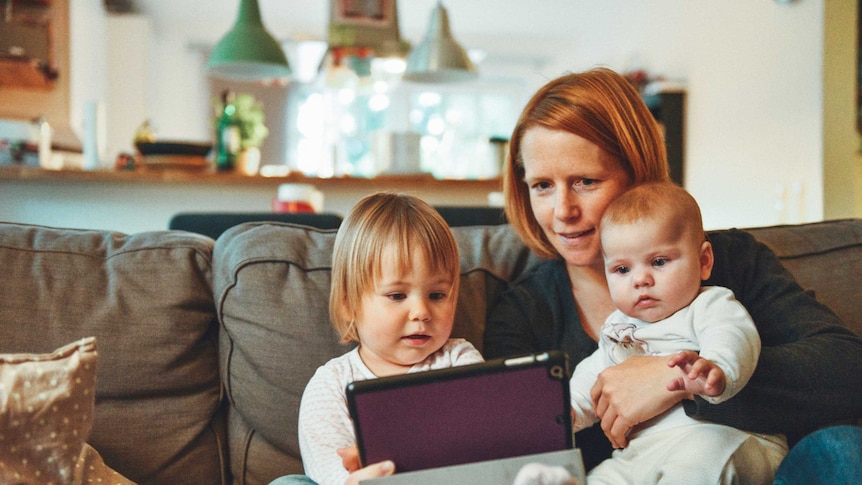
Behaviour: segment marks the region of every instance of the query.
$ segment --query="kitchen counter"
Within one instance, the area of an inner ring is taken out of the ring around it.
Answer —
[[[1,166],[0,171],[0,220],[54,226],[118,230],[126,233],[147,230],[166,229],[170,218],[179,212],[269,212],[279,184],[300,183],[311,184],[324,193],[324,211],[344,214],[363,196],[376,191],[392,190],[413,193],[434,205],[488,206],[488,194],[501,190],[500,178],[480,180],[438,180],[427,174],[407,175],[385,175],[372,178],[337,177],[329,178],[307,177],[298,173],[275,177],[247,176],[236,173],[177,169],[140,169],[128,171],[94,170],[54,170],[17,166]]]

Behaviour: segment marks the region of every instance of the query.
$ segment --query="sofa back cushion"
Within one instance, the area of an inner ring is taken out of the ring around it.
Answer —
[[[862,336],[862,300],[859,296],[859,289],[862,285],[862,219],[846,219],[813,223],[755,228],[747,230],[776,253],[782,263],[796,278],[803,288],[814,292],[816,298],[836,312],[846,325]]]
[[[0,353],[43,353],[84,337],[96,336],[99,349],[94,426],[88,440],[111,468],[140,484],[223,484],[225,474],[223,418],[219,418],[221,392],[217,361],[216,323],[211,283],[212,239],[185,233],[162,231],[129,235],[100,231],[61,229],[14,224],[0,224],[0,266],[4,272],[0,284]]]
[[[297,415],[302,392],[317,367],[353,347],[341,344],[329,321],[328,308],[332,249],[336,231],[275,223],[247,223],[228,230],[216,241],[214,288],[221,327],[220,340],[220,363],[229,406],[228,428],[232,473],[236,484],[266,484],[274,478],[289,473],[301,473],[302,469],[297,439]],[[453,336],[466,338],[481,350],[486,308],[493,304],[512,278],[537,261],[521,243],[510,227],[504,225],[452,228],[461,251],[461,285]]]

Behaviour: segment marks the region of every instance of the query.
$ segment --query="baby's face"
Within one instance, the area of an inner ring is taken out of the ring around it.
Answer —
[[[452,276],[434,271],[428,265],[425,257],[417,251],[407,271],[401,271],[402,266],[398,260],[397,251],[388,251],[382,266],[382,271],[373,289],[364,295],[355,323],[360,343],[359,353],[363,361],[375,375],[380,376],[404,373],[410,368],[441,348],[449,338],[453,326],[457,296]]]
[[[701,281],[709,276],[709,269],[702,253],[707,249],[708,244],[672,226],[674,221],[641,220],[633,223],[619,224],[607,224],[602,227],[602,246],[605,259],[606,274],[612,299],[618,308],[627,315],[648,322],[655,322],[665,318],[691,303],[699,292]]]

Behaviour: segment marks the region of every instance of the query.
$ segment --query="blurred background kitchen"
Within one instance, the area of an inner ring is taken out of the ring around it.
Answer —
[[[699,199],[708,228],[801,222],[862,215],[862,181],[858,157],[858,0],[729,0],[718,2],[679,0],[405,0],[395,4],[397,30],[406,52],[422,43],[436,8],[445,7],[454,39],[465,48],[476,70],[476,78],[446,83],[402,80],[404,65],[356,48],[333,52],[333,37],[344,46],[344,32],[333,28],[335,5],[385,9],[396,0],[358,1],[258,0],[262,22],[283,49],[290,66],[290,77],[251,82],[216,79],[207,74],[207,63],[213,48],[237,20],[239,0],[43,0],[50,5],[53,62],[58,74],[49,89],[12,87],[0,77],[0,118],[26,120],[43,116],[52,128],[54,146],[71,148],[70,159],[57,164],[116,171],[116,155],[135,152],[133,140],[142,123],[148,121],[156,139],[212,143],[219,96],[225,89],[250,94],[262,104],[269,133],[261,145],[260,174],[269,175],[302,174],[310,179],[424,173],[442,180],[494,180],[499,174],[499,154],[527,97],[551,77],[600,65],[644,78],[646,90],[684,93],[684,186]],[[212,188],[186,181],[168,197],[127,181],[98,183],[102,191],[76,181],[22,180],[20,176],[1,179],[0,219],[53,224],[72,219],[72,224],[123,230],[163,228],[166,212],[215,208],[227,196],[242,210],[269,209],[259,192],[275,193],[273,186],[230,185],[231,191],[213,195]],[[346,184],[324,191],[328,210],[344,213],[359,192],[379,188],[363,181],[353,193]],[[494,186],[467,184],[451,201],[468,204],[486,204]],[[164,198],[158,215],[139,213],[141,224],[116,226],[121,217],[113,212],[153,203]],[[83,150],[88,130],[96,133],[97,161],[74,160],[75,148]],[[84,221],[71,212],[55,211],[59,204],[87,211],[99,222]],[[445,200],[449,186],[434,186],[419,195]],[[28,2],[5,0],[6,10]]]

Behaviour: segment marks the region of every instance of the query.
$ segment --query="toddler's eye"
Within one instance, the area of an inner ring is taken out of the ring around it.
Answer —
[[[625,266],[620,266],[616,268],[615,268],[613,272],[622,275],[628,274],[630,272],[630,268]]]
[[[652,262],[653,266],[657,267],[661,267],[668,263],[668,259],[666,258],[657,258]]]
[[[446,293],[440,292],[434,292],[430,294],[430,299],[436,301],[443,300],[447,297]]]
[[[388,298],[395,301],[400,301],[405,299],[406,295],[402,293],[391,293],[387,295]]]

